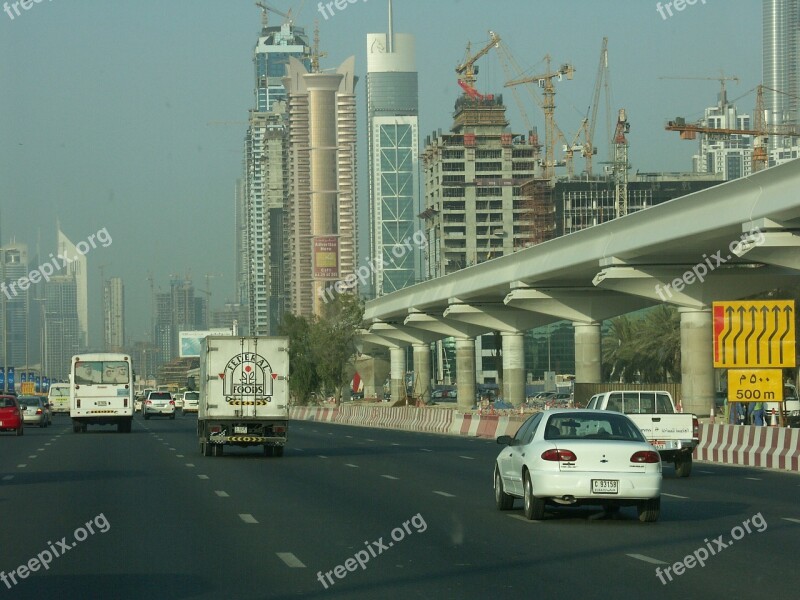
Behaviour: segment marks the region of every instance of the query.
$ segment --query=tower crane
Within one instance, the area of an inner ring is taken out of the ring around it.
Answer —
[[[626,135],[630,130],[630,126],[627,120],[625,108],[619,110],[617,122],[614,137],[614,150],[613,175],[615,186],[615,207],[616,217],[620,217],[627,214],[628,204],[628,143]]]
[[[662,80],[708,80],[719,81],[721,88],[720,95],[720,99],[723,103],[727,103],[726,96],[726,81],[732,81],[738,83],[740,79],[736,76],[725,76],[722,71],[719,77],[689,76],[663,76],[658,78]]]
[[[606,110],[610,111],[610,100],[608,90],[608,38],[604,37],[602,41],[600,57],[600,62],[598,66],[592,103],[591,108],[591,117],[585,130],[586,135],[582,153],[586,161],[586,172],[591,178],[592,172],[592,156],[597,153],[597,149],[594,145],[594,136],[596,127],[601,87],[605,84],[606,94]],[[608,118],[610,123],[610,114]]]
[[[285,13],[261,1],[256,1],[255,5],[262,9],[262,26],[267,28],[268,22],[268,11],[276,14],[285,18],[287,23],[291,25],[293,22],[292,10],[291,8]],[[305,1],[303,0],[297,12],[299,14]]]
[[[554,152],[556,127],[554,118],[555,106],[555,87],[553,83],[554,79],[561,81],[564,76],[571,81],[575,70],[571,64],[567,63],[560,66],[558,70],[552,72],[550,66],[551,58],[549,54],[545,56],[546,72],[538,75],[519,78],[506,82],[503,87],[510,87],[526,83],[536,82],[543,90],[544,101],[542,105],[545,116],[545,159],[544,172],[545,178],[551,179],[554,174]]]
[[[456,67],[455,71],[459,75],[458,84],[470,98],[481,100],[486,99],[490,100],[494,97],[491,95],[483,95],[477,92],[474,86],[478,72],[478,68],[475,64],[478,59],[485,55],[493,48],[498,47],[501,40],[500,36],[489,30],[490,41],[474,55],[470,55],[471,49],[471,43],[468,42],[464,61]]]

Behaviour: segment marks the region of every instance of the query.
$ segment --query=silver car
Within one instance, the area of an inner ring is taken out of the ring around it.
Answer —
[[[49,426],[52,422],[50,406],[46,398],[39,396],[18,396],[18,400],[23,416],[24,425],[37,425],[41,428]]]
[[[144,400],[142,410],[143,416],[146,420],[153,416],[164,416],[174,420],[175,416],[175,402],[172,397],[171,393],[167,392],[151,391]]]

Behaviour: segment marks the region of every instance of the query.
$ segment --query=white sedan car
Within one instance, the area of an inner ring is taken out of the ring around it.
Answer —
[[[535,414],[526,420],[514,436],[500,436],[496,442],[506,445],[497,458],[494,474],[495,499],[498,510],[512,509],[515,498],[523,498],[525,516],[533,521],[543,518],[546,505],[578,506],[583,505],[599,505],[609,512],[618,510],[622,506],[637,506],[639,521],[652,522],[659,518],[662,471],[660,457],[633,422],[625,415],[612,411],[557,409]]]

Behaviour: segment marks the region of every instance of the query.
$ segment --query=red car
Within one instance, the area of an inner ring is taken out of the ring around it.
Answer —
[[[18,402],[14,396],[6,395],[0,395],[0,431],[15,431],[17,436],[23,435],[24,431],[22,414]]]

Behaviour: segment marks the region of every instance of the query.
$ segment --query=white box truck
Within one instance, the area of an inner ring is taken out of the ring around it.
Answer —
[[[264,456],[282,456],[287,439],[289,412],[288,407],[289,395],[288,382],[289,370],[288,337],[206,336],[201,343],[200,360],[198,422],[197,429],[201,452],[206,456],[221,456],[225,446],[263,446]]]

